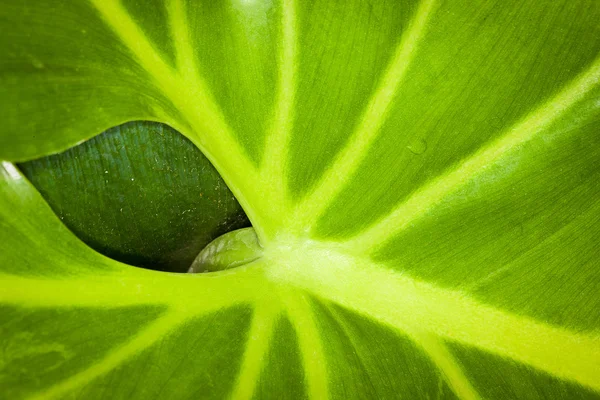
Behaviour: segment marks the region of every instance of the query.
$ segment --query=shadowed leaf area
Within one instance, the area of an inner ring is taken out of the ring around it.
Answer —
[[[63,223],[88,245],[107,256],[127,264],[164,271],[186,272],[199,252],[211,241],[224,233],[250,225],[246,215],[218,173],[197,147],[179,133],[164,124],[149,122],[132,122],[111,129],[81,144],[62,153],[19,164],[20,169],[39,191]]]

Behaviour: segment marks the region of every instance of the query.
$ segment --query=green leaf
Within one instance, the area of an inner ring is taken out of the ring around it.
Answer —
[[[250,225],[243,211],[216,171],[198,149],[181,135],[166,126],[153,123],[136,122],[114,128],[66,152],[21,164],[19,167],[40,192],[66,226],[86,243],[99,252],[119,261],[147,268],[185,273],[200,251],[210,242],[223,233]]]
[[[364,2],[235,0],[231,2],[100,0],[26,3],[9,0],[0,8],[0,54],[0,160],[0,298],[1,314],[0,395],[12,399],[284,398],[345,399],[381,398],[544,399],[600,398],[600,246],[600,134],[600,3],[593,1],[392,1]],[[140,118],[169,124],[197,145],[214,165],[249,216],[258,239],[258,247],[229,236],[218,239],[206,250],[215,272],[192,274],[163,273],[135,268],[104,257],[83,244],[63,224],[13,164],[66,149],[113,126]]]

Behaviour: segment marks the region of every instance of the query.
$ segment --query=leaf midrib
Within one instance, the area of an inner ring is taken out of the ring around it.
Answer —
[[[600,337],[592,333],[578,333],[515,314],[481,303],[465,292],[443,288],[407,276],[389,269],[369,259],[334,250],[327,243],[306,242],[282,246],[282,252],[275,248],[268,251],[261,262],[271,280],[304,290],[321,299],[332,302],[405,333],[420,332],[478,348],[529,365],[563,379],[571,380],[600,391]]]

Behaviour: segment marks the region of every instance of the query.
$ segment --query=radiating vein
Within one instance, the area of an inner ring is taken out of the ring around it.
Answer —
[[[302,230],[309,229],[311,222],[320,216],[336,195],[340,192],[366,156],[367,151],[377,136],[383,123],[386,119],[391,105],[415,55],[418,44],[426,30],[428,20],[433,11],[436,0],[422,0],[409,26],[403,35],[377,88],[370,99],[355,131],[350,138],[347,145],[340,152],[331,166],[327,169],[315,188],[297,207],[297,216],[293,219],[296,230]]]
[[[118,0],[90,0],[123,42],[134,54],[143,68],[147,70],[167,96],[185,115],[194,128],[201,128],[199,133],[209,133],[206,138],[200,138],[203,145],[209,149],[211,156],[217,148],[231,144],[231,148],[224,147],[222,152],[215,153],[225,155],[229,152],[240,152],[239,143],[233,139],[231,130],[227,125],[218,107],[212,98],[208,89],[200,77],[195,78],[200,87],[190,87],[184,79],[164,61],[140,28],[133,20]],[[188,58],[193,57],[189,39],[182,37],[187,34],[184,20],[179,20],[174,23],[174,33],[177,39],[184,42],[176,46],[181,53],[177,55],[188,59],[184,61],[177,59],[183,64],[188,65],[194,62]],[[172,18],[184,19],[182,7],[177,1],[171,4],[171,12]],[[240,161],[247,161],[247,157],[241,156]],[[252,165],[247,166],[252,169]]]
[[[394,208],[387,216],[377,223],[349,240],[347,246],[358,251],[367,252],[377,247],[424,216],[447,196],[455,192],[466,185],[473,179],[485,171],[487,167],[497,162],[527,142],[533,139],[566,113],[589,93],[600,82],[600,57],[592,63],[590,67],[571,82],[560,92],[526,116],[502,134],[495,140],[418,190],[407,200]]]
[[[447,383],[459,399],[466,400],[475,400],[480,399],[479,395],[463,372],[461,367],[439,338],[429,334],[415,334],[411,336],[421,347],[427,354],[440,371]]]
[[[265,357],[269,349],[274,327],[274,322],[278,314],[277,310],[267,304],[261,304],[256,308],[251,327],[248,336],[242,363],[235,387],[231,396],[231,400],[239,400],[252,399],[263,368],[265,363]]]
[[[286,293],[282,295],[288,315],[297,335],[300,352],[302,356],[302,361],[305,373],[305,377],[308,387],[308,394],[310,399],[319,400],[325,400],[329,399],[327,369],[323,351],[323,346],[314,318],[314,314],[305,296],[299,293]]]
[[[236,273],[211,276],[198,274],[194,276],[181,274],[173,275],[162,274],[160,280],[155,274],[136,269],[132,274],[93,275],[77,277],[41,278],[0,274],[0,304],[14,304],[25,307],[45,308],[50,307],[114,307],[147,304],[189,308],[190,312],[197,313],[209,312],[224,307],[253,302],[265,295],[266,283],[258,270],[242,270],[238,269]]]
[[[100,277],[94,276],[87,278],[71,278],[45,279],[14,276],[8,276],[0,274],[0,304],[13,304],[25,307],[88,307],[97,308],[138,305],[161,305],[160,297],[153,297],[149,294],[155,291],[143,284],[130,281],[120,281],[115,277]]]
[[[86,369],[72,376],[37,394],[30,397],[30,400],[45,400],[62,398],[68,393],[80,389],[102,375],[107,373],[154,344],[166,336],[172,330],[185,320],[185,314],[174,312],[167,312],[167,314],[161,317],[143,329],[123,345],[114,348],[102,359],[94,363]]]
[[[170,0],[169,5],[169,19],[176,53],[176,57],[178,69],[182,77],[189,82],[198,87],[203,87],[203,83],[200,81],[198,67],[196,61],[196,55],[192,43],[188,28],[188,24],[185,6],[183,0]]]
[[[273,268],[269,271],[272,280],[280,280],[349,309],[408,333],[422,331],[447,339],[475,347],[534,367],[560,378],[574,381],[600,392],[600,336],[593,334],[578,333],[485,305],[463,292],[441,288],[425,282],[410,278],[365,259],[336,252],[329,247],[319,248],[314,244],[296,248],[291,254],[272,253],[266,256],[278,259],[286,268]]]
[[[286,200],[285,191],[287,183],[285,179],[286,173],[285,169],[288,156],[288,144],[293,121],[293,114],[296,85],[296,61],[297,45],[295,0],[282,0],[281,21],[281,39],[279,46],[278,64],[279,68],[278,77],[278,85],[273,120],[268,132],[262,164],[262,173],[271,196],[273,205],[282,205]]]
[[[131,50],[143,68],[159,83],[173,80],[173,72],[154,47],[142,31],[131,18],[131,17],[118,0],[89,0],[96,8],[104,19],[127,47]]]
[[[259,236],[266,236],[263,227],[270,225],[266,220],[271,220],[270,209],[261,209],[263,193],[258,190],[258,171],[236,139],[206,84],[195,67],[194,50],[192,46],[182,3],[175,0],[170,4],[170,15],[174,35],[178,42],[176,46],[179,70],[173,69],[164,61],[140,28],[133,20],[118,0],[89,0],[96,8],[107,23],[134,55],[142,67],[149,73],[166,96],[186,119],[184,124],[173,121],[167,121],[176,127],[199,147],[222,175],[253,222]],[[192,127],[191,132],[185,128],[187,123]]]

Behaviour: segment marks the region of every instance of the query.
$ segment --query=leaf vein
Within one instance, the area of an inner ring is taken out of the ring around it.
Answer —
[[[346,241],[346,246],[360,252],[369,252],[383,245],[388,240],[410,226],[417,220],[424,217],[429,211],[449,195],[455,192],[483,172],[486,168],[497,162],[540,134],[586,96],[600,81],[600,57],[591,64],[589,68],[578,76],[565,88],[549,100],[527,115],[492,142],[416,191],[405,201],[398,205],[385,216],[369,228]]]
[[[282,39],[279,47],[278,63],[279,67],[277,96],[271,125],[268,132],[261,170],[264,179],[271,193],[273,206],[284,207],[286,200],[285,192],[287,187],[285,167],[288,156],[288,145],[293,123],[294,102],[296,89],[296,56],[297,50],[296,15],[295,0],[282,0],[281,35]],[[279,213],[284,213],[284,210],[278,210]]]
[[[91,365],[91,366],[61,382],[41,392],[30,397],[30,400],[42,400],[59,398],[63,396],[67,393],[81,388],[88,384],[95,379],[107,373],[118,366],[122,364],[128,359],[138,354],[158,341],[186,319],[185,313],[171,311],[151,323],[150,325],[143,329],[125,344],[114,349],[100,361]]]
[[[283,273],[274,269],[269,272],[272,280],[279,280],[319,298],[325,299],[406,333],[423,332],[500,355],[531,366],[563,379],[572,380],[600,392],[600,337],[595,333],[579,333],[486,305],[464,292],[443,288],[411,278],[366,259],[360,259],[352,255],[335,252],[328,247],[321,249],[306,246],[287,256],[288,267]]]
[[[287,314],[297,334],[299,348],[302,356],[302,361],[306,375],[305,377],[308,388],[308,392],[309,398],[317,400],[325,400],[329,399],[327,372],[323,349],[323,345],[314,318],[314,313],[311,308],[306,297],[299,293],[282,293],[281,295],[286,307]]]
[[[310,230],[312,222],[321,215],[349,181],[348,177],[354,174],[365,157],[369,148],[377,137],[388,115],[389,110],[403,81],[415,55],[420,40],[426,32],[427,24],[437,0],[422,0],[409,26],[403,35],[382,78],[376,90],[372,95],[364,111],[360,121],[355,131],[351,136],[347,144],[336,157],[331,166],[327,169],[314,188],[297,206],[295,212],[296,217],[292,219],[295,230],[302,232]]]
[[[465,375],[461,367],[454,357],[440,339],[430,334],[411,334],[412,339],[424,350],[431,360],[438,368],[444,379],[457,396],[461,399],[466,400],[476,400],[481,398]]]
[[[173,70],[159,55],[141,29],[133,20],[118,0],[90,0],[106,22],[133,53],[140,64],[151,76],[170,102],[179,110],[186,121],[166,121],[185,135],[198,146],[221,174],[252,221],[259,237],[264,238],[266,234],[263,228],[268,227],[271,213],[267,206],[261,209],[263,194],[255,183],[259,181],[258,170],[250,160],[241,144],[236,138],[231,128],[227,123],[221,109],[214,99],[207,85],[198,73],[182,4],[178,0],[173,0],[170,6],[171,23],[177,43],[179,71]],[[187,123],[192,129],[191,133],[187,127]]]
[[[270,342],[273,334],[274,324],[278,311],[274,310],[271,305],[264,303],[257,306],[248,335],[246,347],[236,385],[232,392],[231,399],[234,400],[252,399],[258,382],[260,377],[265,360],[265,355],[268,351]]]

